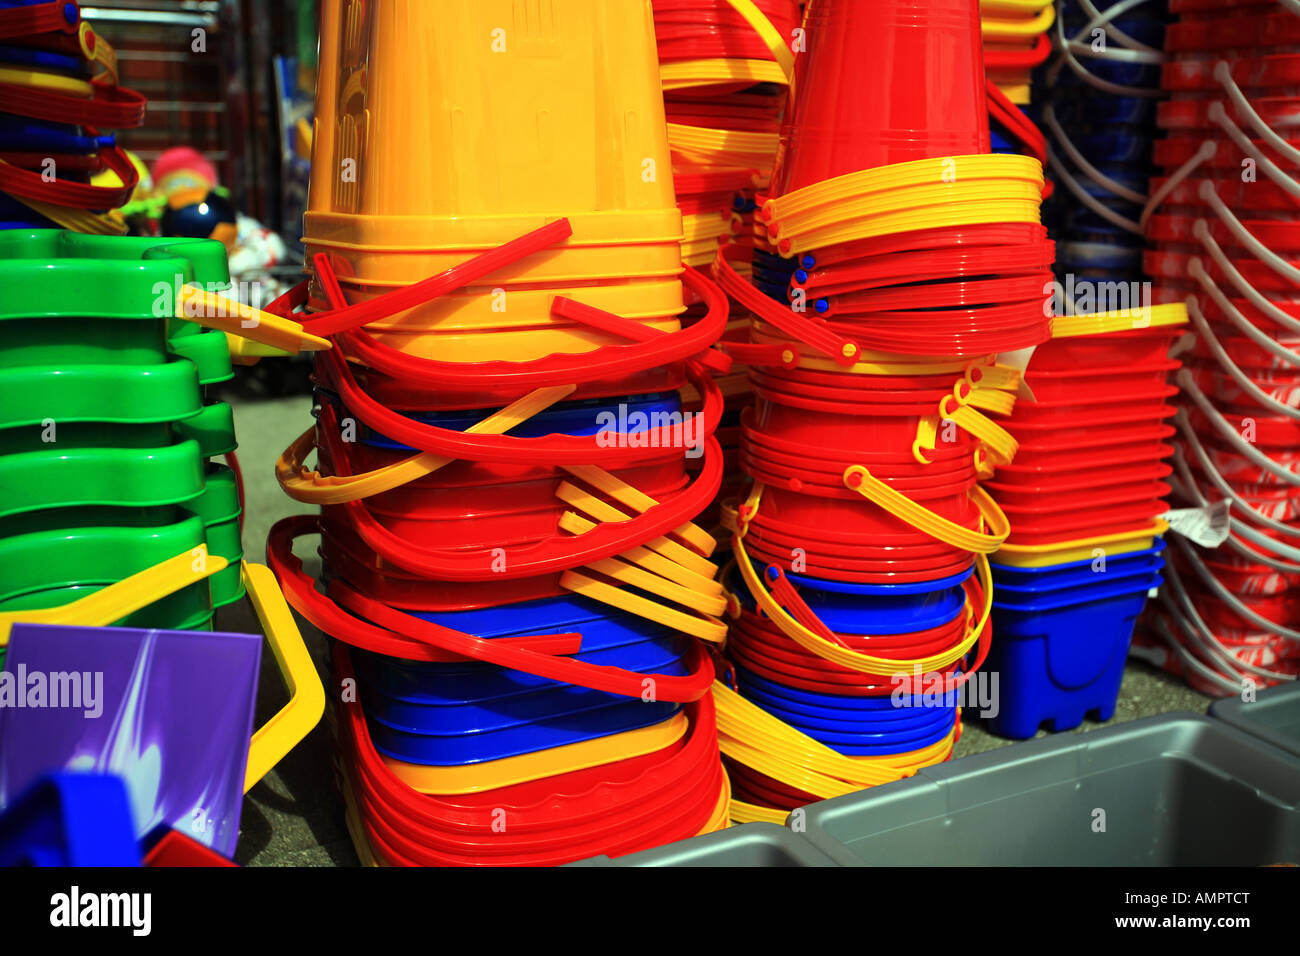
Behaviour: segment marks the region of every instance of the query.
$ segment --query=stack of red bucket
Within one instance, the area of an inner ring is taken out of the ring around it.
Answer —
[[[719,245],[733,237],[747,241],[752,236],[756,189],[766,188],[777,149],[781,116],[786,100],[786,76],[777,58],[790,62],[799,24],[799,6],[791,0],[763,0],[748,7],[762,33],[728,0],[653,0],[655,30],[677,201],[683,217],[682,262],[691,267],[708,267]],[[739,491],[741,476],[737,466],[740,413],[753,402],[745,367],[737,365],[716,377],[726,403],[716,436],[724,455],[724,475],[720,498],[734,497]],[[728,325],[728,334],[744,338],[748,320],[738,313]],[[688,325],[706,310],[704,303],[689,301],[682,320]],[[720,514],[716,501],[700,519],[705,527],[716,528]],[[718,536],[724,547],[728,536]]]
[[[725,605],[710,535],[691,521],[717,494],[723,465],[715,437],[723,400],[712,378],[728,361],[710,348],[723,332],[728,303],[708,278],[680,266],[681,219],[666,171],[668,154],[649,4],[643,0],[579,0],[539,19],[509,0],[367,4],[324,0],[311,201],[304,231],[313,277],[278,306],[307,304],[306,326],[334,343],[316,364],[317,422],[283,457],[276,471],[290,496],[321,506],[321,515],[287,519],[271,530],[270,559],[295,608],[333,638],[340,780],[358,853],[376,864],[537,865],[632,852],[726,826],[729,784],[718,757],[710,658],[702,642],[721,642]],[[294,538],[320,534],[321,588],[293,550]],[[681,325],[683,282],[707,306],[691,326]],[[701,406],[697,416],[682,416],[682,392],[690,387]]]
[[[1021,377],[1014,356],[1049,339],[1052,319],[1043,305],[1053,251],[1038,218],[1043,183],[1041,164],[1027,157],[990,155],[978,3],[973,0],[813,0],[806,9],[794,96],[769,194],[759,198],[763,242],[793,266],[781,303],[774,301],[773,260],[755,253],[755,283],[746,283],[732,264],[745,250],[722,249],[713,274],[735,301],[752,312],[750,342],[726,347],[751,367],[756,403],[742,421],[741,465],[752,481],[733,513],[732,627],[728,650],[737,694],[718,692],[723,747],[736,789],[733,818],[762,820],[804,803],[904,775],[948,757],[960,731],[959,693],[988,652],[990,595],[986,558],[1007,536],[1006,518],[977,482],[1014,456],[1015,440],[992,418],[1010,412]]]
[[[1186,301],[1195,342],[1179,378],[1184,396],[1179,414],[1179,490],[1191,507],[1230,501],[1231,531],[1215,550],[1176,539],[1162,611],[1144,639],[1147,653],[1203,691],[1218,695],[1241,693],[1244,684],[1266,685],[1295,679],[1300,672],[1300,424],[1300,308],[1296,303],[1300,258],[1298,112],[1300,17],[1290,3],[1173,0],[1169,7],[1180,19],[1168,28],[1162,84],[1170,99],[1159,107],[1158,121],[1167,138],[1156,142],[1155,157],[1165,176],[1154,181],[1146,226],[1148,272],[1161,278],[1161,291],[1169,300]]]

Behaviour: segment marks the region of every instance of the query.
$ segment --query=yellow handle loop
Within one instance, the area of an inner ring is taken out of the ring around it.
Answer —
[[[636,546],[619,555],[624,559],[686,588],[711,596],[723,596],[725,592],[721,583],[709,576],[700,573],[646,547]],[[565,512],[558,523],[561,530],[578,536],[596,528],[597,524],[573,512]]]
[[[455,460],[433,453],[421,453],[372,471],[352,476],[322,476],[318,471],[306,469],[302,464],[315,446],[315,428],[309,428],[282,453],[275,466],[276,477],[283,490],[294,499],[307,504],[332,505],[358,500],[396,488],[436,471]],[[466,429],[467,434],[502,434],[571,394],[577,386],[567,385],[539,388]]]
[[[1055,7],[1048,5],[1039,10],[1033,17],[1017,19],[982,18],[981,24],[983,37],[988,38],[1017,37],[1029,37],[1043,33],[1049,29],[1056,20]]]
[[[328,350],[332,347],[329,341],[306,331],[302,325],[292,320],[253,308],[218,294],[190,285],[183,285],[177,299],[175,315],[203,326],[246,338],[291,353]]]
[[[758,7],[750,0],[729,0],[730,6],[756,31],[767,46],[783,72],[792,94],[795,81],[795,68],[793,51],[786,44],[785,40]]]
[[[748,701],[719,681],[715,681],[712,690],[717,707],[720,748],[724,754],[757,771],[798,789],[826,798],[893,781],[912,774],[921,767],[940,762],[950,753],[956,730],[943,740],[917,751],[879,757],[850,757],[842,755],[790,726]]]
[[[748,84],[771,83],[778,85],[787,85],[787,78],[779,64],[768,60],[730,59],[699,59],[667,62],[660,65],[660,78],[662,89],[668,91],[704,85],[714,85],[741,82]]]
[[[575,570],[568,570],[560,577],[560,586],[577,594],[674,629],[711,643],[722,643],[726,638],[727,626],[722,620],[680,611],[621,588],[596,579]]]
[[[223,570],[228,563],[224,558],[209,553],[206,545],[201,544],[160,563],[107,586],[76,601],[50,608],[0,612],[0,647],[7,646],[11,627],[15,623],[32,623],[92,627],[107,626],[173,593]]]
[[[977,557],[976,564],[985,598],[980,616],[961,642],[943,652],[919,659],[903,659],[883,658],[865,654],[826,640],[807,628],[790,615],[773,597],[755,569],[743,543],[743,534],[733,537],[733,554],[747,588],[761,610],[781,631],[806,650],[848,670],[882,676],[910,673],[917,668],[926,673],[944,669],[961,659],[978,640],[988,620],[992,606],[992,586],[987,557],[982,554]]]
[[[945,417],[980,441],[992,454],[995,459],[1003,464],[1010,464],[1018,450],[1018,442],[1007,430],[967,404],[957,404],[955,410],[950,406],[954,403],[941,403],[941,409]]]
[[[843,477],[845,486],[855,491],[916,529],[961,550],[979,554],[991,554],[1003,544],[1011,531],[1005,515],[988,494],[976,485],[970,494],[990,528],[990,533],[986,534],[964,527],[938,515],[872,476],[866,466],[856,465],[845,470]]]
[[[244,787],[245,793],[250,789],[317,725],[324,713],[325,697],[322,683],[274,574],[266,566],[244,562],[241,573],[249,597],[290,697],[289,701],[252,736],[247,760]]]
[[[556,491],[556,496],[585,515],[598,521],[627,521],[630,516],[597,497],[567,482],[561,482]],[[645,547],[696,573],[709,578],[714,577],[718,570],[717,565],[676,541],[662,536],[645,543]],[[576,533],[586,533],[569,527],[564,529]]]

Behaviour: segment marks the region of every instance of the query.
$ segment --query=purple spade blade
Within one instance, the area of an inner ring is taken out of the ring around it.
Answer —
[[[238,833],[245,770],[254,716],[261,637],[243,634],[14,624],[0,680],[0,807],[19,794],[30,782],[51,771],[80,770],[114,773],[126,780],[138,837],[164,822],[228,857],[233,855]]]

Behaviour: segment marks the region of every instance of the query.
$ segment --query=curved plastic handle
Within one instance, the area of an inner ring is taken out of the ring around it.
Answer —
[[[977,486],[969,493],[992,530],[986,534],[969,529],[932,512],[873,476],[865,466],[855,465],[845,470],[843,477],[844,485],[920,531],[961,550],[986,555],[998,550],[1010,534],[1010,525],[1005,515],[989,495]]]
[[[860,351],[859,346],[833,332],[825,323],[802,317],[791,309],[783,307],[741,278],[728,261],[726,246],[718,248],[712,267],[714,277],[724,291],[745,308],[787,335],[833,359],[838,365],[853,365]]]
[[[291,552],[296,537],[319,534],[314,515],[299,515],[283,519],[275,524],[268,535],[267,548],[268,564],[279,581],[290,604],[317,628],[341,641],[372,652],[406,659],[437,662],[461,662],[472,659],[384,629],[352,615],[315,589],[315,581],[304,572],[301,561]],[[581,636],[577,632],[494,639],[500,644],[524,646],[539,653],[552,654],[577,654],[581,649]]]
[[[826,639],[802,624],[786,611],[768,590],[761,577],[755,570],[743,542],[743,534],[733,536],[733,550],[738,568],[749,592],[765,615],[796,643],[808,651],[849,670],[883,676],[888,676],[918,667],[924,672],[946,668],[961,660],[977,641],[981,643],[979,658],[971,672],[980,665],[987,654],[987,626],[992,606],[992,588],[987,558],[981,554],[977,560],[977,567],[983,579],[982,595],[984,606],[980,616],[961,642],[943,652],[919,659],[881,658],[861,653]]]
[[[206,578],[224,569],[228,562],[220,556],[210,554],[204,543],[160,563],[107,586],[76,601],[52,608],[5,612],[0,612],[0,648],[7,645],[11,626],[15,623],[33,623],[95,627],[107,626],[190,585]]]
[[[274,466],[277,479],[285,493],[299,502],[322,505],[340,504],[388,491],[425,476],[451,463],[455,459],[424,452],[360,475],[340,476],[322,476],[318,471],[306,469],[302,463],[314,448],[316,427],[311,427],[299,436],[281,455]],[[483,434],[502,434],[571,394],[575,386],[555,386],[550,388],[538,389],[469,427],[466,431]],[[321,427],[333,427],[332,417]]]
[[[89,235],[124,235],[129,229],[122,214],[117,209],[104,213],[95,213],[87,210],[62,206],[14,195],[14,199],[48,219],[67,229]]]
[[[752,0],[728,0],[731,7],[752,27],[767,46],[784,74],[788,87],[793,95],[795,80],[795,69],[793,52],[777,30]]]
[[[1048,4],[1040,9],[1031,19],[1007,20],[990,17],[981,17],[982,35],[987,38],[1016,38],[1032,36],[1044,33],[1056,20],[1054,5]]]
[[[204,290],[196,286],[183,285],[179,293],[174,315],[208,328],[212,328],[294,354],[303,351],[324,351],[332,347],[328,340],[306,331],[301,324],[290,319],[242,304],[217,293]]]
[[[1240,669],[1267,678],[1278,680],[1296,680],[1295,675],[1279,674],[1262,667],[1242,661],[1234,656],[1219,640],[1205,623],[1187,592],[1176,567],[1169,565],[1164,572],[1165,582],[1174,593],[1172,602],[1166,595],[1166,589],[1162,589],[1161,595],[1164,606],[1178,622],[1182,630],[1205,650],[1211,658],[1218,658],[1219,662],[1235,670]]]
[[[723,753],[764,774],[803,791],[826,798],[889,782],[911,775],[918,767],[943,761],[950,751],[956,735],[956,729],[944,740],[915,752],[871,758],[857,758],[844,756],[771,715],[720,682],[714,682],[713,695],[717,707],[719,742]]]
[[[317,725],[324,712],[325,698],[322,683],[275,577],[266,566],[242,562],[241,573],[248,595],[290,696],[289,701],[254,734],[250,743],[243,791],[249,790]]]
[[[119,146],[100,150],[100,155],[107,167],[118,175],[124,185],[108,187],[95,186],[59,178],[47,179],[43,173],[19,168],[0,159],[0,189],[16,196],[63,206],[87,210],[111,209],[126,204],[139,181],[139,171]]]
[[[612,558],[592,563],[589,568],[632,586],[666,596],[684,605],[689,601],[696,613],[682,611],[628,590],[591,577],[577,570],[566,571],[561,577],[560,586],[578,594],[711,643],[721,644],[726,639],[727,625],[716,617],[725,611],[726,601],[722,597],[710,598],[665,581],[656,581],[653,575]],[[717,609],[714,614],[709,614],[704,607]]]
[[[69,3],[64,0],[52,0],[48,2],[26,5],[21,4],[0,11],[0,39],[29,36],[50,32],[75,33],[80,22],[80,10],[76,3]]]

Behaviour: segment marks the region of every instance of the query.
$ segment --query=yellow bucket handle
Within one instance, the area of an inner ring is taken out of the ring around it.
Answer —
[[[241,577],[291,698],[284,707],[252,735],[244,780],[245,793],[315,727],[324,712],[324,690],[303,640],[273,573],[264,566],[241,561]],[[106,587],[82,599],[55,608],[0,613],[0,647],[8,644],[11,625],[20,622],[92,627],[107,626],[140,609],[228,567],[226,559],[208,553],[206,545],[200,545]]]
[[[1005,541],[1010,533],[1009,521],[993,499],[983,489],[976,486],[970,494],[990,528],[989,534],[974,531],[936,514],[873,476],[865,466],[855,465],[845,470],[843,477],[845,486],[861,495],[918,530],[961,550],[986,555],[995,552]]]
[[[319,351],[331,349],[331,342],[305,330],[301,324],[290,319],[250,307],[219,294],[188,284],[182,286],[177,298],[175,316],[208,328],[212,328],[294,354],[303,351]]]
[[[293,499],[307,504],[334,505],[361,499],[394,489],[438,470],[455,460],[429,452],[423,452],[363,474],[348,476],[322,476],[319,471],[305,469],[303,462],[315,446],[315,427],[306,430],[281,455],[275,465],[276,478],[283,490]],[[539,388],[466,429],[467,434],[502,434],[561,400],[574,391],[574,385]]]

